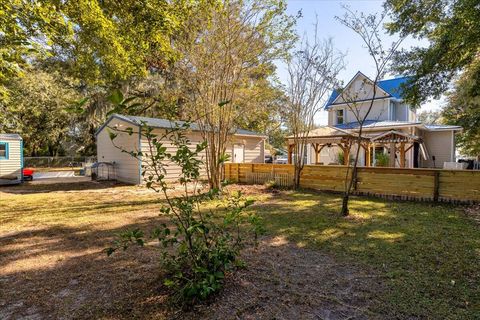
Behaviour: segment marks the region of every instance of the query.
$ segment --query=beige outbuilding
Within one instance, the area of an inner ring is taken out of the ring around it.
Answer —
[[[142,171],[142,159],[138,159],[127,153],[121,151],[121,149],[134,152],[141,151],[145,159],[148,158],[150,151],[148,140],[141,132],[142,124],[154,128],[153,133],[159,136],[166,130],[174,128],[177,125],[183,125],[181,121],[173,121],[162,119],[114,114],[96,131],[97,152],[98,162],[105,162],[113,165],[115,179],[126,183],[137,184],[143,184]],[[248,130],[238,129],[230,138],[228,143],[227,152],[230,156],[231,161],[237,163],[264,163],[265,145],[266,136]],[[203,141],[198,125],[194,123],[190,123],[190,128],[186,135],[190,141],[192,148]],[[173,180],[177,180],[182,169],[173,164],[167,163],[166,179]],[[163,143],[169,152],[175,152],[175,148],[167,138]],[[110,137],[110,132],[117,134],[114,145]],[[133,134],[126,133],[127,128],[132,128]],[[204,153],[200,156],[204,158]]]
[[[22,175],[23,169],[23,141],[21,137],[17,134],[0,134],[0,185],[10,184],[21,183],[23,179]]]

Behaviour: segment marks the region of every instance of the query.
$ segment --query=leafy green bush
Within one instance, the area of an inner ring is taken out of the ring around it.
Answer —
[[[389,158],[388,154],[384,153],[376,153],[375,158],[376,160],[375,165],[381,167],[387,167],[389,164]]]
[[[344,153],[341,151],[339,151],[337,155],[337,161],[339,165],[344,165]],[[354,161],[354,158],[351,153],[349,157],[349,164],[352,165]]]
[[[169,217],[169,223],[160,225],[153,231],[152,237],[159,240],[163,266],[167,273],[163,284],[171,289],[173,302],[177,304],[188,305],[205,299],[222,288],[225,274],[242,264],[238,257],[244,242],[242,227],[246,227],[246,234],[252,234],[256,244],[257,236],[263,230],[258,216],[252,213],[245,213],[245,209],[253,204],[253,200],[245,199],[240,192],[228,193],[223,190],[215,189],[204,192],[197,187],[200,183],[200,169],[203,163],[200,159],[200,153],[205,149],[206,143],[200,143],[193,149],[185,133],[190,125],[184,124],[159,135],[155,134],[152,128],[143,125],[140,132],[147,139],[150,152],[146,153],[123,150],[120,146],[116,146],[142,161],[142,173],[147,187],[163,195],[166,204],[161,208],[161,214]],[[122,233],[114,245],[106,250],[109,255],[119,249],[126,249],[133,244],[143,246],[145,241],[144,233],[138,229]],[[181,168],[181,175],[179,181],[182,186],[183,194],[173,197],[169,193],[165,175],[168,165],[173,163]],[[174,146],[175,153],[169,153],[164,144],[167,141]],[[116,129],[109,134],[114,144],[120,130]],[[140,134],[130,127],[120,132],[131,134]]]

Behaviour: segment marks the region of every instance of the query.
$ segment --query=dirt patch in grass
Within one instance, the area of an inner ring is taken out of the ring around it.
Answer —
[[[480,204],[476,204],[465,208],[465,212],[467,216],[468,216],[480,226]]]
[[[378,319],[386,317],[372,311],[375,299],[383,290],[382,280],[369,270],[356,265],[349,265],[339,262],[330,255],[300,247],[282,237],[264,238],[257,249],[252,248],[245,250],[243,257],[247,263],[247,268],[237,272],[228,280],[225,290],[215,300],[212,304],[200,306],[193,312],[181,315],[177,318],[234,319]]]

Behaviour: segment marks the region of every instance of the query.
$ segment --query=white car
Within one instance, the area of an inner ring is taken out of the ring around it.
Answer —
[[[287,164],[288,162],[288,157],[285,155],[279,155],[281,156],[277,156],[274,161],[275,164]]]

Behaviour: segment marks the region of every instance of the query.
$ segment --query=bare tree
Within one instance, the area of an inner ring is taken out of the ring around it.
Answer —
[[[318,23],[316,23],[313,42],[309,41],[305,35],[302,39],[298,49],[287,62],[288,77],[287,90],[286,88],[288,98],[287,109],[287,122],[292,133],[293,138],[294,168],[294,187],[298,189],[300,182],[300,178],[305,162],[305,150],[307,145],[306,140],[310,131],[314,128],[314,117],[321,109],[326,98],[326,94],[336,86],[338,73],[344,66],[344,55],[335,50],[331,39],[323,40],[318,40]]]
[[[358,91],[347,90],[340,90],[340,94],[344,102],[357,120],[358,124],[355,155],[353,163],[353,166],[347,166],[344,192],[342,202],[341,214],[345,216],[349,216],[349,200],[352,189],[357,178],[357,172],[359,156],[363,135],[364,125],[373,107],[376,98],[378,98],[378,83],[385,75],[388,70],[389,64],[404,38],[400,38],[394,41],[388,46],[383,45],[381,34],[383,29],[386,12],[379,14],[366,14],[356,11],[352,11],[349,7],[343,6],[346,11],[343,17],[335,17],[338,21],[350,29],[360,37],[371,58],[375,68],[375,74],[373,78],[364,80]],[[358,98],[360,94],[369,98],[359,103]]]
[[[285,14],[285,4],[281,1],[241,0],[231,1],[224,0],[215,9],[210,11],[208,17],[201,17],[188,27],[183,37],[176,40],[175,45],[182,55],[176,67],[182,84],[190,93],[187,104],[192,117],[196,119],[204,140],[207,141],[206,156],[206,168],[211,188],[220,188],[223,163],[227,158],[226,153],[232,134],[237,130],[235,119],[247,111],[239,107],[241,99],[249,99],[249,95],[243,92],[252,86],[251,76],[258,70],[271,66],[272,62],[288,51],[294,38],[292,30],[294,19]]]

